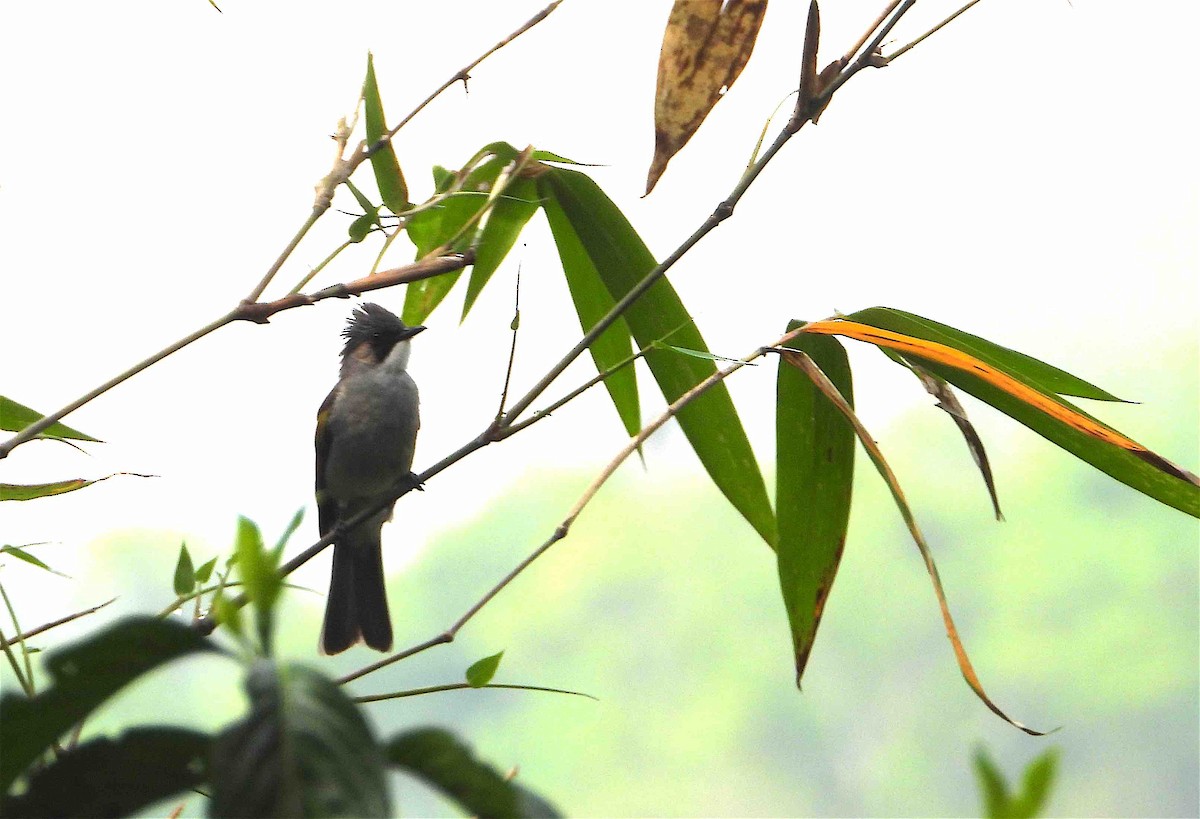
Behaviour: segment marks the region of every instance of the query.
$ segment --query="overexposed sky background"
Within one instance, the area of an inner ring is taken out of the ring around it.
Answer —
[[[670,273],[714,352],[736,357],[778,337],[788,322],[883,304],[926,315],[1050,361],[1140,405],[1086,407],[1140,441],[1196,471],[1200,202],[1194,52],[1200,5],[1175,1],[989,0],[885,70],[863,72],[842,90],[820,122],[794,138],[728,219]],[[48,412],[226,311],[251,288],[310,211],[313,184],[329,170],[336,120],[352,112],[370,50],[391,121],[543,6],[541,2],[223,2],[220,15],[203,0],[111,3],[4,3],[0,15],[0,394]],[[114,543],[137,552],[162,593],[150,599],[124,598],[114,609],[147,611],[166,604],[177,542],[185,537],[199,558],[228,550],[239,513],[260,521],[269,540],[301,505],[311,512],[292,545],[315,541],[311,435],[317,407],[336,378],[339,333],[353,304],[332,300],[276,316],[268,326],[230,326],[112,391],[66,420],[107,442],[81,453],[56,443],[29,443],[0,464],[0,482],[37,482],[131,470],[160,478],[120,478],[52,500],[0,506],[0,543],[51,542],[37,554],[86,582],[62,580],[10,561],[2,579],[27,627],[128,590],[104,569]],[[469,86],[446,92],[397,137],[397,150],[415,200],[431,193],[430,165],[457,166],[491,140],[531,145],[601,166],[590,171],[662,258],[690,234],[734,185],[768,116],[796,85],[806,3],[775,0],[748,68],[647,199],[640,198],[653,146],[652,105],[659,44],[670,2],[567,0],[549,19],[476,69]],[[580,334],[549,235],[539,215],[462,326],[460,290],[431,318],[411,364],[422,391],[423,425],[414,467],[423,469],[477,434],[494,414],[507,357],[516,263],[522,264],[522,322],[514,385],[528,387]],[[528,432],[469,457],[402,502],[384,535],[389,565],[477,519],[495,498],[591,478],[626,441],[605,394],[598,390]],[[961,545],[991,538],[1015,566],[1005,581],[1026,586],[1069,565],[1076,522],[1099,562],[1141,547],[1142,524],[1180,517],[1114,482],[1089,521],[1062,521],[1063,534],[1017,528],[1053,516],[1059,499],[1023,491],[1023,469],[1057,472],[1064,487],[1093,472],[1008,419],[965,399],[995,459],[1009,525],[988,530],[986,499],[978,488],[979,529],[933,534],[950,563]],[[913,379],[873,350],[851,348],[859,409],[903,480],[925,469],[930,401]],[[680,433],[670,426],[647,447],[647,473],[631,463],[627,477],[655,485],[646,498],[686,497],[717,505]],[[970,588],[976,553],[963,552],[956,581],[963,607],[986,600],[972,635],[1031,635],[1037,614],[1007,607],[1002,585]],[[729,384],[765,470],[773,457],[774,366],[743,372]],[[858,669],[829,632],[853,620],[835,595],[803,708],[815,708]],[[855,40],[885,3],[844,0],[824,8],[822,65]],[[342,240],[351,218],[329,213],[295,254],[266,297],[279,296]],[[859,764],[850,792],[881,770],[882,739],[867,716],[838,747]],[[975,659],[1010,674],[1006,702],[1038,699],[1033,660],[1016,650]],[[900,706],[924,723],[943,706],[912,692],[909,679],[888,678],[892,687],[862,708]],[[880,603],[899,594],[849,549],[841,583],[864,582]],[[362,276],[378,247],[347,251],[311,287]],[[906,43],[958,5],[924,0],[894,35]],[[949,424],[937,416],[954,468],[940,481],[978,482]],[[579,547],[560,563],[538,564],[529,588],[596,556]],[[529,550],[542,538],[499,532],[479,549]],[[587,359],[574,366],[543,404],[591,376]],[[324,591],[328,557],[299,572],[298,582]],[[672,509],[611,525],[669,529]],[[1145,558],[1167,563],[1196,549],[1185,537]],[[1076,649],[1079,634],[1063,628],[1044,653]],[[651,380],[642,379],[645,418],[662,406]],[[1104,674],[1116,660],[1099,648],[1086,673]],[[917,513],[937,511],[939,496],[916,495]],[[1111,581],[1117,602],[1137,583],[1123,576]],[[411,249],[397,241],[388,262],[409,262]],[[400,290],[369,296],[398,311]],[[1120,611],[1127,628],[1153,628]]]
[[[1196,425],[1196,406],[1169,406],[1143,374],[1177,366],[1186,380],[1196,360],[1198,195],[1193,40],[1200,13],[1195,4],[1011,0],[984,3],[884,71],[864,71],[840,92],[818,127],[805,127],[727,221],[670,274],[714,352],[735,357],[777,337],[788,321],[883,304],[927,315],[1043,358],[1144,404],[1097,411],[1151,448],[1168,439],[1164,425]],[[540,8],[538,2],[304,3],[226,1],[219,15],[203,0],[7,5],[0,11],[0,283],[0,393],[47,412],[225,311],[249,290],[309,212],[313,183],[328,171],[336,120],[353,109],[370,49],[387,109],[394,122],[447,77]],[[115,530],[171,530],[213,551],[227,547],[238,513],[258,520],[270,536],[311,496],[311,434],[316,408],[335,379],[339,333],[352,304],[327,301],[256,326],[230,326],[83,408],[67,422],[108,442],[84,455],[52,442],[26,445],[0,465],[5,482],[31,482],[130,471],[160,475],[153,482],[121,477],[78,494],[0,509],[3,542],[53,541],[41,554],[68,571],[86,571],[88,543]],[[451,88],[397,138],[397,150],[415,199],[431,192],[430,164],[456,166],[493,139],[544,148],[587,163],[659,257],[673,249],[733,187],[767,117],[796,85],[805,3],[772,3],[749,67],[647,199],[640,198],[653,145],[653,75],[669,2],[609,3],[569,0],[545,22],[475,70],[468,93]],[[424,468],[478,433],[494,413],[506,358],[516,262],[522,266],[522,325],[515,383],[527,386],[579,336],[550,238],[539,217],[461,328],[459,291],[433,316],[412,360],[424,407],[416,468]],[[600,391],[524,435],[474,456],[435,480],[384,536],[403,551],[476,514],[498,490],[550,466],[600,468],[625,440]],[[902,417],[929,402],[912,379],[871,352],[854,352],[862,416],[884,443],[905,436]],[[772,448],[773,369],[765,366],[730,384],[764,464]],[[301,246],[267,295],[280,295],[342,240],[350,218],[331,213]],[[882,4],[847,0],[825,8],[822,65],[854,41]],[[651,477],[668,480],[694,465],[682,436],[672,430],[647,450]],[[63,613],[62,592],[40,594],[37,574],[20,567],[19,604],[31,622]],[[995,448],[1043,445],[1007,419],[975,410],[978,423]],[[953,10],[955,3],[924,2],[895,34],[904,43]],[[361,276],[376,248],[347,252],[312,287]],[[563,391],[589,377],[587,360],[564,375]],[[651,381],[643,381],[646,416],[658,405]],[[399,290],[369,296],[398,311]],[[1195,470],[1196,452],[1163,453]],[[388,260],[404,264],[411,251],[399,241]],[[323,561],[301,580],[323,587]],[[75,590],[77,603],[95,601],[100,590]],[[312,515],[297,540],[316,539]]]

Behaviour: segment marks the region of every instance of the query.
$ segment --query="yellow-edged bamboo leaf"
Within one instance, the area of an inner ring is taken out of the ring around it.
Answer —
[[[767,5],[766,0],[676,0],[669,15],[660,53],[655,104],[655,152],[647,179],[646,194],[650,193],[671,159],[691,138],[720,98],[734,83],[750,57]]]
[[[903,493],[898,481],[874,439],[862,424],[847,401],[834,384],[805,352],[782,349],[781,354],[785,360],[805,373],[819,390],[831,401],[850,423],[871,460],[885,481],[919,551],[932,582],[948,637],[952,645],[960,671],[971,689],[989,709],[1010,724],[1028,734],[1039,736],[1046,734],[1030,728],[1011,718],[992,701],[984,689],[968,657],[949,609],[943,586],[930,550]]]
[[[776,423],[776,512],[778,529],[777,570],[792,637],[797,688],[800,684],[844,549],[852,495],[855,440],[853,429],[840,412],[799,369],[781,360],[777,374]],[[837,339],[800,335],[786,345],[809,354],[831,378],[849,402],[853,401],[851,373],[846,353]],[[792,322],[789,329],[800,325]]]
[[[900,353],[967,373],[977,378],[1078,432],[1121,449],[1161,471],[1195,487],[1200,487],[1200,480],[1195,475],[1055,396],[1044,393],[1005,371],[981,360],[969,353],[941,343],[918,338],[840,318],[807,324],[803,332],[845,336],[895,350]]]

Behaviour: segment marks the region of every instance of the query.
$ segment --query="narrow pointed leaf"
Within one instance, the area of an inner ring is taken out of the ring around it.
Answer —
[[[847,315],[845,319],[917,338],[939,343],[969,354],[978,360],[1004,371],[1042,392],[1103,401],[1123,402],[1120,398],[1072,374],[1027,355],[949,326],[914,314],[886,307],[873,307]]]
[[[208,758],[212,737],[199,731],[170,727],[133,728],[117,737],[94,739],[66,752],[31,777],[27,791],[19,796],[6,798],[0,811],[4,816],[73,816],[77,817],[128,816],[156,802],[187,790],[197,788],[207,781]]]
[[[49,572],[62,576],[66,576],[54,570],[43,561],[26,551],[25,548],[10,545],[0,548],[0,554],[9,554],[18,559]]]
[[[779,580],[792,634],[797,686],[799,686],[843,552],[851,504],[855,447],[854,430],[835,406],[801,371],[781,359],[777,375],[776,426],[776,511],[779,536],[777,550]],[[798,336],[786,346],[808,353],[852,405],[853,400],[851,372],[845,351],[835,339]]]
[[[72,479],[48,483],[29,485],[24,485],[0,483],[0,501],[7,501],[11,500],[22,501],[57,495],[75,491],[109,479],[118,475],[128,475],[138,477],[150,477],[134,473],[120,472],[94,479]]]
[[[0,698],[0,746],[5,750],[0,756],[0,792],[5,792],[16,778],[56,740],[126,685],[162,664],[193,653],[223,653],[213,644],[182,624],[145,617],[136,617],[123,620],[90,637],[50,653],[45,663],[52,681],[52,686],[32,699],[11,692]]]
[[[1029,764],[1023,773],[1021,792],[1014,800],[1014,819],[1031,819],[1041,813],[1049,797],[1057,771],[1058,749],[1050,748]]]
[[[1196,517],[1200,517],[1200,479],[1100,421],[1051,392],[1045,392],[1041,386],[1049,379],[1028,374],[1038,368],[1028,364],[1018,372],[976,357],[974,348],[984,347],[976,341],[960,342],[946,334],[949,343],[930,341],[845,318],[808,324],[806,332],[841,335],[900,352],[904,357],[1007,414],[1083,460],[1142,493]],[[1054,369],[1026,356],[1020,356],[1048,370]],[[984,348],[983,353],[993,360],[997,357]],[[969,350],[958,349],[954,343],[963,343]]]
[[[393,213],[400,214],[409,207],[407,187],[393,145],[389,142],[371,156],[370,160],[382,200]],[[368,145],[374,145],[388,130],[373,64],[373,56],[369,52],[367,72],[362,91]]]
[[[977,780],[983,797],[984,809],[982,815],[991,819],[1003,819],[1007,814],[1011,800],[1007,782],[1002,772],[985,749],[980,746],[974,756],[974,766]]]
[[[480,293],[500,264],[512,249],[519,235],[538,208],[538,195],[535,180],[519,177],[511,182],[502,196],[495,202],[479,237],[479,243],[467,288],[462,315],[464,319]]]
[[[466,671],[466,680],[473,687],[478,688],[483,687],[490,683],[497,671],[504,653],[502,651],[492,655],[488,656],[472,664]]]
[[[897,355],[900,362],[912,371],[928,392],[938,400],[937,406],[950,416],[962,435],[974,462],[979,470],[992,503],[994,514],[997,520],[1003,521],[1004,517],[999,502],[994,477],[988,456],[982,440],[974,426],[969,419],[965,409],[948,383],[943,379],[908,361]]]
[[[654,258],[623,214],[590,177],[572,169],[550,168],[538,177],[540,192],[558,206],[614,300],[623,297],[657,265]],[[682,409],[676,419],[704,467],[722,493],[773,548],[775,541],[775,521],[762,475],[727,389],[722,382]],[[673,287],[665,277],[657,281],[623,316],[639,347],[649,347],[654,340],[666,340],[682,348],[708,352],[708,347]],[[648,349],[645,359],[666,400],[670,403],[716,371],[714,362],[680,355],[671,351]],[[550,202],[544,203],[548,214],[553,210]]]
[[[555,242],[571,296],[583,331],[587,332],[613,307],[615,301],[581,242],[570,220],[555,199],[547,198],[542,205]],[[603,382],[627,434],[632,437],[640,430],[641,422],[636,374],[632,367],[625,367],[612,372]],[[599,373],[612,370],[622,362],[628,361],[632,355],[629,327],[624,319],[618,319],[593,342],[589,350]]]
[[[791,364],[801,369],[850,422],[861,443],[887,485],[920,553],[932,582],[948,637],[952,645],[960,671],[971,689],[990,710],[1010,724],[1031,735],[1040,736],[1045,733],[1030,728],[1011,718],[994,703],[986,693],[968,657],[950,612],[947,599],[931,552],[908,505],[899,483],[874,439],[861,423],[850,406],[834,384],[805,352],[782,350],[782,356]]]
[[[43,417],[43,414],[10,399],[0,395],[0,429],[8,431],[18,432]],[[101,442],[100,440],[78,431],[60,422],[55,422],[37,436],[43,438],[61,438],[93,442]]]
[[[434,728],[423,728],[400,734],[386,744],[386,754],[390,762],[455,801],[470,815],[500,819],[511,817],[557,817],[561,815],[550,803],[527,788],[503,776],[492,767],[478,760],[470,749],[447,731]]]
[[[185,543],[181,543],[180,549],[173,577],[173,587],[176,594],[181,596],[190,592],[196,584],[196,575],[191,557]]]

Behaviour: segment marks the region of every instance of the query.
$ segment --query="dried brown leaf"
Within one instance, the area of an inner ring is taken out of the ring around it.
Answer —
[[[750,57],[767,5],[767,0],[684,0],[676,0],[669,16],[660,53],[655,108],[656,147],[647,181],[646,194],[652,190],[672,157],[687,143],[719,99],[734,83]]]

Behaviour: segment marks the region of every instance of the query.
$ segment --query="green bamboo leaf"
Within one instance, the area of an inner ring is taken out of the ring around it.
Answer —
[[[17,432],[43,417],[43,414],[10,399],[0,395],[0,429]],[[93,442],[101,442],[100,440],[65,425],[60,422],[56,422],[45,429],[37,437],[48,438],[61,438]]]
[[[195,577],[197,582],[202,584],[207,583],[211,576],[217,560],[215,556],[195,569]]]
[[[615,302],[561,206],[551,196],[543,200],[543,208],[554,238],[568,286],[583,331],[587,332],[612,308]],[[612,372],[603,382],[627,434],[634,437],[641,428],[641,419],[636,374],[632,367],[625,367]],[[629,328],[624,319],[618,319],[593,342],[589,350],[599,373],[609,371],[632,356]],[[539,181],[539,192],[543,190]]]
[[[62,481],[30,485],[23,485],[0,483],[0,501],[16,500],[22,501],[62,494],[78,490],[109,479],[119,475],[127,475],[137,477],[152,477],[135,473],[119,472],[94,479],[70,479]]]
[[[849,320],[943,344],[968,353],[1045,393],[1119,402],[1123,400],[1094,385],[1067,372],[1032,357],[938,322],[917,315],[887,307],[873,307],[844,316]]]
[[[654,258],[623,214],[590,177],[568,168],[549,168],[538,177],[540,193],[557,203],[614,300],[623,297],[657,265]],[[682,409],[676,420],[716,486],[772,547],[776,536],[774,516],[759,467],[727,389],[722,382]],[[670,342],[688,350],[705,351],[709,349],[672,286],[664,276],[623,314],[637,344],[643,347],[670,334]],[[712,361],[677,355],[671,351],[650,349],[644,358],[668,402],[675,400],[716,371]]]
[[[502,775],[492,767],[478,760],[470,749],[449,732],[435,728],[421,728],[398,735],[386,743],[385,750],[390,763],[412,775],[456,802],[470,815],[500,819],[515,817],[556,817],[561,815],[550,803],[527,788]]]
[[[490,683],[498,670],[504,651],[497,653],[481,659],[472,664],[467,670],[465,675],[468,684],[475,688],[483,687]]]
[[[976,376],[958,369],[915,356],[906,355],[926,370],[1006,414],[1077,457],[1137,491],[1195,517],[1200,517],[1200,488],[1140,458],[1129,451],[1086,434],[1028,404]],[[1065,400],[1051,394],[1049,397],[1073,411],[1103,426],[1107,425]]]
[[[984,748],[980,746],[975,753],[974,764],[976,775],[983,796],[984,808],[983,815],[992,819],[1002,819],[1007,815],[1011,799],[1007,782],[1001,771]]]
[[[530,178],[517,178],[509,184],[504,195],[496,200],[480,235],[475,261],[468,284],[462,314],[464,320],[483,288],[514,245],[520,233],[538,208],[538,196],[536,183]]]
[[[416,258],[421,259],[450,242],[449,250],[461,252],[474,244],[479,231],[478,227],[463,232],[464,227],[488,202],[488,194],[500,173],[511,160],[505,156],[493,156],[472,170],[459,191],[448,196],[438,205],[415,215],[408,226],[409,236],[416,246]],[[408,325],[421,325],[447,295],[458,280],[461,270],[413,282],[407,285],[402,318]],[[447,190],[453,177],[435,175],[441,193]]]
[[[778,524],[778,573],[793,640],[797,687],[801,680],[843,551],[851,506],[855,445],[855,433],[840,411],[817,389],[812,380],[781,358],[777,375],[776,432],[776,509]],[[787,343],[788,348],[805,351],[829,378],[853,407],[852,379],[848,359],[842,345],[834,338],[800,336]],[[789,330],[800,325],[792,321]]]
[[[393,213],[400,214],[409,207],[407,187],[393,147],[390,142],[370,156],[371,163],[382,200]],[[373,145],[388,131],[373,65],[373,55],[368,52],[368,65],[362,93],[364,106],[367,142]]]
[[[196,574],[191,557],[185,543],[181,543],[180,551],[178,556],[173,578],[173,587],[176,594],[180,596],[187,594],[194,588],[196,581]]]
[[[43,561],[33,555],[28,553],[25,548],[9,545],[0,548],[0,554],[9,554],[18,559],[42,569],[46,571],[66,577],[67,576],[53,569]],[[36,544],[27,544],[30,545],[38,545]]]
[[[1041,812],[1048,798],[1057,772],[1058,748],[1050,748],[1030,763],[1023,774],[1021,791],[1014,801],[1015,810],[1013,814],[1020,819],[1031,819]]]

